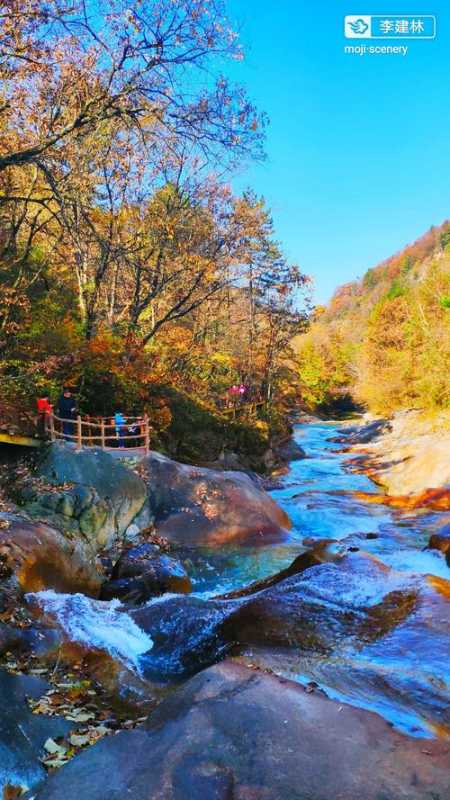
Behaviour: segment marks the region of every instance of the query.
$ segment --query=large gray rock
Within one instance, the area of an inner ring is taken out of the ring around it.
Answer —
[[[147,520],[150,516],[144,514],[147,496],[145,484],[135,473],[106,452],[96,448],[86,449],[80,452],[65,443],[54,443],[47,448],[44,456],[37,468],[37,475],[56,488],[54,492],[35,494],[31,502],[27,503],[27,510],[35,516],[45,516],[56,525],[70,531],[79,532],[97,549],[113,544],[117,538],[122,537],[138,514]]]
[[[27,697],[38,699],[50,686],[38,678],[22,675],[12,675],[0,670],[0,795],[6,785],[33,787],[44,779],[46,774],[39,760],[43,752],[44,743],[49,737],[56,738],[64,735],[75,726],[61,718],[32,714],[26,702]]]
[[[368,444],[361,445],[372,479],[383,486],[390,496],[420,495],[430,489],[439,489],[450,485],[450,431],[447,411],[434,415],[426,415],[420,410],[408,410],[394,414],[389,428]],[[450,505],[443,504],[441,510],[448,510]],[[355,451],[362,449],[356,444]]]
[[[304,450],[296,441],[292,436],[291,438],[275,447],[275,455],[284,463],[299,460],[306,458],[306,454]]]
[[[447,744],[433,741],[410,739],[396,732],[383,720],[374,714],[331,701],[319,695],[307,693],[298,685],[230,663],[225,663],[199,674],[172,696],[163,701],[149,718],[145,731],[124,732],[100,742],[54,774],[36,795],[36,800],[78,800],[85,797],[91,800],[187,800],[345,800],[447,800],[450,790],[450,776]]]
[[[239,472],[218,471],[181,464],[153,452],[143,463],[148,473],[147,481],[150,504],[155,517],[156,530],[158,534],[172,541],[188,545],[204,544],[219,545],[232,541],[279,539],[284,537],[286,531],[291,525],[288,516],[261,487],[247,475]]]

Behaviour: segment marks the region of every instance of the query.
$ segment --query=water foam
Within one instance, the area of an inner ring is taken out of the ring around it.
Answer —
[[[140,672],[140,657],[154,646],[150,636],[145,633],[122,608],[119,600],[106,602],[91,599],[81,594],[61,594],[48,590],[29,595],[46,612],[52,615],[61,626],[70,640],[84,644],[92,648],[98,648],[106,651],[112,656],[135,670]]]
[[[407,575],[431,575],[439,577],[446,580],[450,579],[450,571],[443,554],[437,551],[428,550],[420,551],[408,550],[404,549],[396,552],[384,555],[385,562],[395,569]]]

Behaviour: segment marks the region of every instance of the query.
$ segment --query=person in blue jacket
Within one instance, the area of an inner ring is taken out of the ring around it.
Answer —
[[[118,444],[119,448],[125,448],[125,441],[124,437],[126,434],[126,422],[125,418],[121,412],[117,411],[114,416],[114,420],[116,428],[116,436],[118,440]]]

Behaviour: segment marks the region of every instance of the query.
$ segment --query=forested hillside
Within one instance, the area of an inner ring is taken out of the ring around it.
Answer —
[[[412,407],[431,409],[448,407],[450,402],[450,224],[447,220],[439,227],[433,227],[425,235],[393,257],[366,272],[362,279],[342,286],[335,293],[329,306],[317,308],[310,332],[295,339],[303,400],[310,408],[329,407],[347,398],[377,413]]]

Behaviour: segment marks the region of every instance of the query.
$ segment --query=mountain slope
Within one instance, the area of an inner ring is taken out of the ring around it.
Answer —
[[[402,408],[444,408],[450,406],[450,222],[446,221],[439,227],[433,227],[422,237],[391,258],[368,270],[361,280],[341,286],[335,293],[328,307],[317,309],[309,332],[295,340],[294,345],[297,354],[303,399],[310,408],[329,407],[337,404],[346,397],[376,413],[386,413]]]

